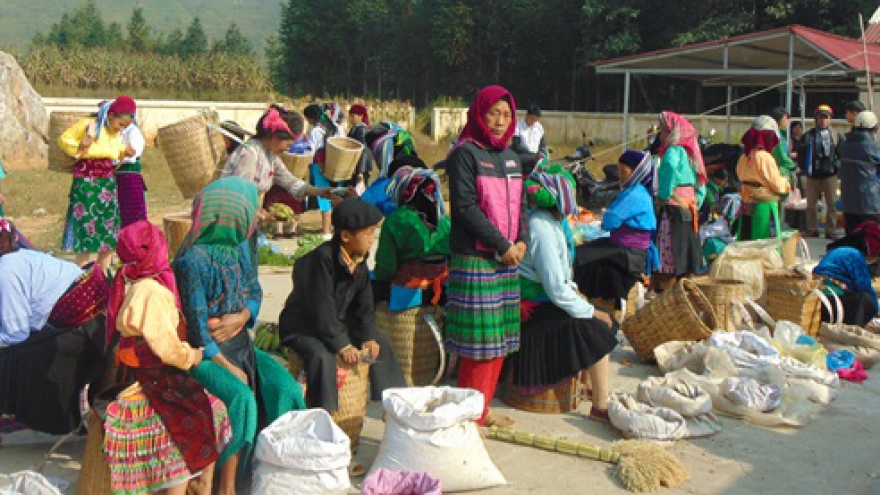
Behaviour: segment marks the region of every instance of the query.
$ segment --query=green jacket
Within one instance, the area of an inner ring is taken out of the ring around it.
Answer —
[[[451,227],[449,216],[441,219],[435,231],[431,232],[424,224],[418,213],[410,206],[404,205],[386,218],[382,226],[375,260],[374,275],[377,280],[392,280],[396,274],[399,265],[406,261],[419,259],[433,255],[450,256],[449,236]]]
[[[789,175],[797,169],[797,164],[792,159],[790,153],[788,139],[788,131],[786,130],[780,129],[779,133],[780,143],[772,150],[772,155],[780,169],[780,173],[784,176]]]
[[[658,190],[657,195],[661,200],[666,201],[671,197],[675,188],[681,186],[694,186],[697,200],[697,208],[701,207],[704,198],[706,193],[705,187],[697,185],[698,181],[697,175],[691,163],[686,151],[683,147],[675,145],[668,148],[662,158],[660,166],[658,168]]]

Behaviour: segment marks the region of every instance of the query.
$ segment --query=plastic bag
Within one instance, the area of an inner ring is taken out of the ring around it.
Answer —
[[[13,493],[18,492],[24,495],[62,495],[62,491],[46,477],[41,474],[34,471],[26,470],[13,473],[10,476],[12,480],[12,487]],[[67,481],[61,480],[62,481],[67,485]]]
[[[704,364],[704,360],[707,347],[704,342],[670,341],[659,346],[654,349],[654,354],[659,367],[664,373],[681,369],[688,369],[698,374],[703,372],[705,368]]]
[[[775,410],[781,402],[781,389],[777,386],[763,384],[752,378],[746,377],[739,378],[731,377],[722,381],[721,386],[721,391],[727,399],[736,405],[761,412],[767,412]]]
[[[442,495],[441,480],[434,479],[426,473],[400,472],[391,471],[380,468],[369,475],[365,480],[361,488],[361,495],[368,495],[405,494],[412,495]]]
[[[283,415],[261,432],[257,439],[254,453],[257,464],[253,477],[252,490],[253,495],[321,494],[346,494],[351,485],[348,474],[348,467],[351,460],[350,439],[332,420],[329,414],[321,408],[301,411],[291,411]]]
[[[708,239],[713,238],[729,238],[731,235],[729,224],[726,218],[720,218],[712,222],[706,224],[699,228],[699,233],[700,242],[703,243]]]
[[[442,481],[443,492],[477,490],[506,484],[506,480],[489,457],[478,431],[475,421],[482,413],[484,402],[483,395],[476,390],[447,387],[390,388],[383,392],[383,406],[387,414],[385,435],[371,470],[371,474],[381,468],[394,471],[425,472]]]
[[[782,242],[778,239],[767,239],[758,241],[743,241],[731,243],[727,247],[712,264],[710,275],[714,278],[723,278],[740,280],[746,283],[746,296],[755,299],[760,299],[764,292],[764,270],[777,270],[783,268],[783,263],[779,250]]]
[[[781,356],[789,356],[803,363],[815,366],[820,369],[827,369],[827,364],[826,359],[828,352],[822,344],[815,343],[807,345],[799,343],[805,336],[802,328],[798,325],[792,322],[782,320],[777,322],[773,338],[770,343],[779,351]]]
[[[715,332],[708,339],[708,346],[722,349],[730,356],[733,363],[736,367],[743,368],[759,367],[768,364],[775,364],[779,362],[780,354],[769,342],[757,334],[749,332]]]
[[[721,429],[720,423],[715,415],[710,413],[702,414],[698,416],[686,417],[674,409],[665,407],[656,407],[639,401],[629,394],[617,392],[611,395],[608,404],[609,417],[613,426],[621,431],[624,437],[658,440],[676,440],[686,438],[704,437],[718,433]]]

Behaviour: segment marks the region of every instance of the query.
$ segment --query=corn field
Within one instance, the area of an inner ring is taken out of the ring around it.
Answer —
[[[31,84],[81,89],[126,88],[184,92],[213,91],[252,93],[270,92],[269,72],[257,59],[224,53],[214,53],[195,56],[185,60],[172,56],[150,53],[132,53],[113,51],[101,48],[89,48],[73,47],[62,50],[52,45],[34,46],[19,60]]]

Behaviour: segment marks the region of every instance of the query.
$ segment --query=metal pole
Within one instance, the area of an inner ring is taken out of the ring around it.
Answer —
[[[787,69],[786,94],[786,109],[789,114],[791,114],[793,94],[793,83],[794,49],[795,36],[792,32],[789,36],[788,68]]]
[[[726,142],[731,142],[731,117],[732,111],[731,107],[732,93],[732,86],[729,82],[726,86],[726,103],[725,107],[726,123]],[[729,45],[725,44],[723,54],[723,67],[725,70],[729,68]]]
[[[862,15],[860,12],[859,17],[863,48],[863,52],[865,67],[865,73],[868,97],[868,104],[869,110],[873,111],[874,107],[872,76],[870,69],[867,48],[864,20]]]
[[[623,113],[623,124],[622,147],[622,151],[626,149],[629,133],[629,107],[630,93],[631,75],[629,71],[625,72],[624,90]]]

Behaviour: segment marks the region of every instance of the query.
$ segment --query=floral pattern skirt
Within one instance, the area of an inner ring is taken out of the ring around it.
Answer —
[[[108,178],[74,178],[72,183],[64,237],[62,248],[79,253],[97,253],[115,250],[120,224],[120,216],[117,197],[117,183],[114,177]]]

